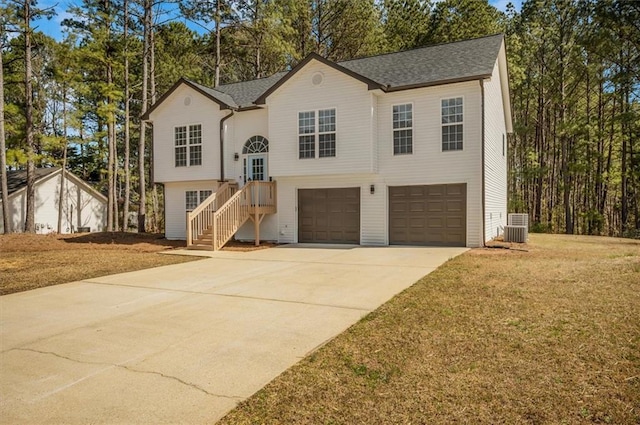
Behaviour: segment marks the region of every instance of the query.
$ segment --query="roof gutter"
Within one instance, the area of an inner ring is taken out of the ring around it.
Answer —
[[[486,208],[485,177],[485,100],[484,79],[479,79],[481,98],[481,191],[482,213],[482,223],[481,227],[482,241],[482,247],[486,246]]]
[[[224,124],[227,119],[231,118],[234,114],[234,110],[231,109],[230,113],[222,118],[220,121],[220,180],[221,182],[225,181],[224,174],[224,133],[225,135],[224,128]]]

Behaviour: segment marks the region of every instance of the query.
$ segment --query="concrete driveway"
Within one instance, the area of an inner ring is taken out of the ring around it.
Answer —
[[[293,245],[245,253],[226,252],[212,253],[205,260],[71,283],[0,297],[0,423],[212,423],[299,360],[447,260],[465,252],[465,248],[380,247],[338,247]]]

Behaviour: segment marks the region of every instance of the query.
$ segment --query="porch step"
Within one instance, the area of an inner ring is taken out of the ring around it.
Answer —
[[[197,241],[192,244],[193,245],[187,247],[188,250],[205,250],[212,251],[213,247],[212,242],[206,243],[207,244],[199,242],[201,241]]]

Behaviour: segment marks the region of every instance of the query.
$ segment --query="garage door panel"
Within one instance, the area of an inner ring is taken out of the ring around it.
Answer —
[[[446,210],[450,213],[456,212],[460,212],[464,211],[464,202],[461,200],[451,200],[446,203]]]
[[[359,243],[360,237],[360,188],[333,188],[329,189],[298,189],[298,221],[299,225],[298,234],[298,242],[335,243]]]
[[[441,213],[445,211],[446,209],[446,204],[441,200],[434,200],[430,199],[426,201],[427,208],[426,206],[426,211],[430,213]]]
[[[430,185],[389,187],[389,239],[391,244],[440,245],[466,246],[466,184],[454,184],[452,185]]]
[[[424,213],[425,209],[425,202],[421,200],[415,201],[415,200],[411,202],[410,203],[409,208],[412,213]]]

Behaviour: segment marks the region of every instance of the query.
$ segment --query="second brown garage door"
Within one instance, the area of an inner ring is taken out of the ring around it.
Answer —
[[[334,188],[330,189],[298,189],[298,241],[310,243],[340,243],[359,244],[360,240],[360,188]]]
[[[449,246],[466,246],[466,184],[449,184],[443,185],[407,186],[389,187],[389,236],[390,244]]]

